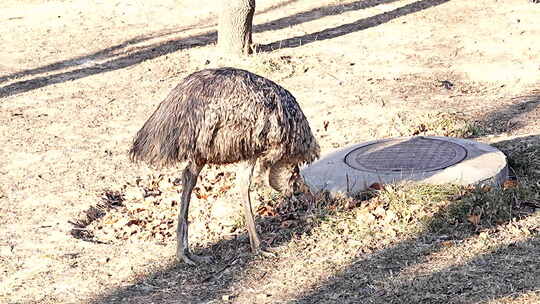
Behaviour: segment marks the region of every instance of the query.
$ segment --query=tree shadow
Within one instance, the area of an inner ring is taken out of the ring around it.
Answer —
[[[314,290],[307,290],[290,303],[428,303],[478,303],[505,297],[516,297],[526,293],[540,291],[540,263],[535,253],[540,243],[540,231],[537,226],[527,238],[485,250],[471,258],[431,270],[434,261],[450,247],[456,248],[456,258],[462,257],[459,252],[461,245],[479,238],[479,233],[487,231],[495,232],[501,227],[524,220],[540,207],[540,201],[532,202],[523,199],[517,189],[509,189],[507,195],[513,211],[503,218],[484,216],[485,221],[478,225],[470,223],[465,215],[473,211],[477,206],[467,205],[476,199],[478,192],[469,192],[451,199],[452,203],[431,217],[424,231],[415,236],[368,255],[361,256],[339,273],[333,275]],[[224,239],[208,247],[199,249],[199,253],[214,255],[218,258],[216,264],[193,267],[172,262],[166,267],[153,273],[126,287],[117,289],[94,300],[93,304],[154,302],[165,303],[191,303],[218,302],[229,297],[238,283],[260,281],[265,274],[255,270],[261,265],[260,257],[250,255],[248,237],[244,234],[232,239]],[[258,219],[258,226],[263,237],[277,230],[282,231],[272,244],[276,247],[290,242],[292,238],[311,234],[315,227],[302,222],[293,229],[283,229],[280,224],[287,218],[268,218]],[[513,159],[540,145],[540,134],[498,142],[493,144],[510,155],[510,164],[517,165]],[[540,176],[519,176],[530,170],[531,164],[523,162],[517,172],[518,178],[540,178]],[[302,211],[289,215],[293,219],[300,219],[305,215]],[[539,184],[528,190],[539,193]],[[537,159],[528,160],[538,167]],[[321,208],[331,209],[333,205],[326,205]]]
[[[256,9],[255,15],[261,15],[271,11],[275,10],[279,8],[282,8],[291,4],[298,1],[299,0],[288,0],[270,6],[264,9],[260,10],[258,10]]]
[[[210,21],[214,18],[206,18],[194,24],[178,28],[165,29],[152,33],[135,37],[113,46],[104,49],[89,55],[80,56],[67,60],[59,61],[51,64],[36,68],[13,73],[4,76],[0,76],[0,83],[4,82],[10,79],[14,79],[32,75],[40,74],[72,67],[80,65],[97,60],[105,59],[117,56],[116,52],[123,50],[132,45],[155,39],[182,33],[194,29],[204,29],[218,25]],[[266,13],[298,1],[299,0],[290,0],[273,5],[263,10],[257,12],[257,15]]]
[[[198,46],[204,46],[215,42],[217,38],[217,32],[209,32],[199,35],[177,39],[171,39],[165,42],[156,43],[140,47],[140,50],[127,54],[124,52],[117,56],[115,52],[123,49],[131,44],[140,41],[144,41],[153,38],[137,38],[90,55],[55,63],[44,67],[18,73],[19,77],[25,75],[44,73],[63,69],[67,67],[79,67],[73,70],[16,82],[0,87],[0,98],[6,97],[26,92],[50,85],[79,79],[94,75],[121,69],[141,63],[141,62],[163,56],[177,51],[187,49]],[[95,60],[106,60],[100,63]]]
[[[199,28],[209,20],[205,20],[197,24],[182,28],[162,31],[145,36],[140,36],[91,54],[57,62],[37,68],[14,73],[0,78],[0,83],[11,79],[63,70],[70,68],[76,69],[14,82],[0,88],[0,98],[7,97],[51,85],[79,79],[98,74],[113,71],[135,65],[147,60],[157,58],[177,51],[214,44],[217,40],[217,31],[211,31],[191,36],[179,38],[171,38],[164,42],[163,41],[147,45],[141,46],[135,51],[127,50],[131,45],[151,40],[181,33],[190,29]],[[450,0],[422,0],[392,11],[335,28],[300,37],[291,38],[259,47],[263,51],[269,51],[277,48],[298,46],[296,42],[302,40],[303,45],[305,39],[311,41],[334,38],[345,34],[379,25],[401,16],[419,11],[448,1]],[[381,4],[394,2],[398,0],[364,0],[346,4],[338,4],[315,9],[254,26],[254,32],[261,32],[281,29],[327,16],[340,14],[344,12],[372,7]],[[293,1],[288,1],[282,5],[278,4],[265,10],[264,12],[281,7]]]
[[[364,9],[384,4],[395,2],[400,0],[363,0],[350,3],[331,5],[317,8],[278,19],[259,25],[254,25],[253,32],[257,33],[261,32],[278,30],[319,19],[323,17],[338,15],[346,12]]]
[[[195,24],[179,28],[161,30],[147,35],[141,35],[125,41],[121,43],[101,50],[89,55],[80,56],[66,60],[59,61],[51,64],[36,68],[13,73],[0,77],[0,83],[13,79],[55,71],[81,65],[81,67],[90,62],[118,56],[117,52],[119,52],[127,48],[132,45],[155,39],[177,34],[194,29],[203,29],[212,26],[206,24],[211,20],[207,18]]]
[[[414,276],[407,272],[408,267],[428,262],[431,256],[442,249],[440,244],[422,243],[428,248],[418,247],[418,240],[402,243],[390,249],[385,250],[366,260],[354,263],[345,271],[335,276],[332,280],[325,283],[323,287],[296,300],[292,303],[450,303],[479,303],[505,297],[516,297],[529,292],[540,292],[540,262],[534,252],[540,245],[540,237],[535,236],[524,240],[515,242],[499,247],[488,253],[478,255],[466,263],[449,266],[439,270],[429,271],[425,274]]]
[[[437,228],[446,213],[452,210],[443,210],[433,217],[430,226],[416,238],[399,243],[392,247],[378,252],[364,259],[359,259],[331,279],[319,285],[317,289],[308,292],[290,303],[481,303],[506,297],[513,298],[529,292],[540,292],[540,263],[536,253],[540,245],[540,227],[537,226],[528,238],[506,244],[476,256],[465,262],[415,275],[409,269],[427,264],[439,253],[451,246],[457,246],[478,234],[481,230],[473,229],[464,234],[447,238],[453,231],[441,231]],[[518,181],[530,184],[523,192],[514,192],[510,200],[518,219],[525,219],[540,208],[540,201],[537,193],[540,193],[540,166],[538,150],[540,146],[540,135],[530,135],[502,141],[491,144],[507,154],[509,166],[513,169]],[[481,121],[488,124],[502,119],[506,122],[515,117],[535,109],[540,103],[538,92],[515,98],[517,103],[493,111],[481,117]],[[484,226],[484,230],[494,230],[517,220],[510,216],[507,220],[492,222]],[[495,134],[517,129],[523,125],[506,124],[504,128],[494,129]],[[456,210],[464,207],[458,204],[449,207]],[[532,197],[536,197],[536,201],[527,201]]]
[[[203,264],[192,266],[182,263],[171,261],[168,266],[142,278],[136,282],[126,287],[117,289],[92,301],[93,304],[117,303],[136,303],[148,301],[159,303],[203,303],[221,299],[225,295],[230,292],[231,287],[253,275],[250,270],[254,268],[262,261],[278,261],[279,257],[267,257],[253,255],[250,251],[250,246],[247,231],[227,239],[223,239],[207,247],[199,248],[193,248],[195,253],[212,256],[215,261],[211,264]],[[290,201],[282,197],[273,200],[273,204],[264,201],[262,206],[274,205],[278,215],[270,216],[262,216],[257,219],[257,229],[263,242],[267,244],[270,251],[291,241],[291,239],[311,232],[317,225],[308,219],[312,216],[307,213],[307,205],[303,202],[294,200]],[[338,208],[341,201],[325,194],[325,208]],[[376,192],[366,192],[355,198],[359,201],[363,201],[375,196]],[[283,223],[295,221],[295,225],[284,227]]]
[[[453,203],[441,210],[429,220],[425,230],[414,237],[395,244],[390,247],[360,257],[343,271],[332,275],[315,290],[305,292],[290,303],[475,303],[507,296],[517,296],[527,292],[540,290],[540,262],[534,253],[540,244],[540,230],[533,232],[530,238],[505,245],[475,256],[464,263],[457,263],[430,271],[429,263],[450,246],[458,248],[481,232],[488,230],[493,231],[517,219],[513,216],[519,213],[522,220],[532,213],[530,206],[514,206],[522,211],[508,215],[504,220],[486,217],[484,221],[477,226],[468,222],[466,218],[455,216],[460,212],[468,212],[474,209],[469,204],[479,193],[473,191],[453,198]],[[172,264],[143,278],[130,286],[116,290],[93,301],[94,304],[151,302],[160,303],[197,303],[218,302],[228,297],[238,283],[260,281],[266,273],[254,270],[260,266],[261,258],[237,252],[247,252],[250,245],[243,234],[242,239],[222,240],[200,251],[214,255],[218,253],[218,263],[213,265],[202,265],[196,268],[182,264]],[[301,225],[297,231],[286,231],[273,245],[287,244],[294,236],[310,235],[315,227]],[[279,223],[264,218],[260,224],[262,232],[279,228]],[[425,268],[419,274],[410,270],[416,267]],[[278,264],[279,258],[274,263]]]
[[[289,38],[264,45],[259,46],[258,51],[263,52],[267,52],[283,48],[293,48],[302,46],[313,42],[330,39],[346,35],[355,32],[363,30],[383,24],[400,17],[443,4],[451,0],[421,0],[398,8],[396,9],[350,23],[327,29],[306,35]],[[370,1],[375,5],[379,2],[376,1]],[[362,4],[356,2],[357,7]],[[392,1],[384,1],[388,3]]]
[[[533,111],[540,106],[540,91],[537,90],[525,95],[512,98],[513,103],[509,106],[505,106],[499,109],[493,111],[479,118],[481,127],[490,129],[488,133],[495,135],[507,132],[515,131],[525,126],[524,121],[514,120],[519,116]]]
[[[315,290],[292,302],[295,303],[405,303],[477,303],[483,303],[489,300],[506,297],[516,297],[529,292],[540,291],[540,264],[535,253],[540,243],[540,237],[537,232],[529,238],[501,246],[479,255],[464,263],[457,261],[453,265],[431,270],[429,262],[449,246],[459,247],[460,243],[465,242],[472,234],[464,238],[452,239],[441,242],[436,240],[436,235],[423,235],[416,239],[400,243],[393,247],[377,253],[364,260],[360,260],[348,266],[346,270],[338,274]],[[413,268],[423,268],[420,274],[415,274]]]
[[[415,239],[403,242],[351,264],[346,270],[320,285],[318,289],[307,293],[292,303],[461,303],[482,303],[486,301],[507,297],[514,298],[529,292],[540,292],[540,263],[536,253],[540,245],[540,227],[536,226],[528,238],[512,242],[491,249],[486,253],[482,253],[463,263],[458,261],[453,265],[431,271],[426,265],[421,275],[414,275],[410,269],[431,261],[437,254],[450,247],[455,247],[483,231],[495,230],[512,222],[516,223],[516,229],[520,230],[517,220],[526,218],[540,209],[540,200],[528,201],[520,197],[520,191],[511,192],[513,213],[516,217],[510,216],[504,221],[492,221],[480,229],[472,229],[462,235],[455,235],[461,229],[442,231],[437,228],[448,219],[448,211],[462,209],[463,205],[453,205],[434,216],[426,230]],[[522,154],[535,153],[540,145],[540,135],[532,135],[498,142],[493,144],[508,154],[510,158],[509,163],[516,166],[517,178],[533,183],[540,178],[540,173],[533,176],[523,176],[524,172],[530,172],[532,166],[540,167],[538,160]],[[538,193],[540,189],[540,184],[532,184],[527,191]],[[461,252],[454,251],[457,258]]]

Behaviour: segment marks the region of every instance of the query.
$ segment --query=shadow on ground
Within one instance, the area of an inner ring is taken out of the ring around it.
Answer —
[[[184,263],[172,262],[170,266],[146,276],[137,282],[125,288],[119,289],[92,302],[96,304],[113,303],[138,303],[146,301],[161,303],[198,303],[222,299],[222,296],[229,293],[232,286],[249,278],[256,281],[266,274],[252,271],[262,261],[268,262],[279,261],[279,257],[272,257],[256,256],[251,254],[249,240],[246,232],[231,239],[224,239],[206,248],[197,248],[193,250],[195,254],[212,256],[215,261],[211,264],[201,264],[197,266],[191,266]],[[282,208],[296,210],[291,212],[279,212],[279,215],[263,217],[257,220],[257,229],[263,242],[271,252],[276,248],[291,241],[292,238],[299,237],[303,234],[309,234],[315,226],[307,222],[306,210],[304,205],[295,206],[289,201],[281,200]],[[296,225],[289,227],[283,227],[284,221],[294,221]],[[326,207],[335,206],[336,201],[330,201]],[[359,199],[367,199],[367,196]]]
[[[485,115],[481,119],[481,124],[482,128],[490,128],[490,134],[498,134],[515,131],[525,126],[524,121],[518,120],[516,118],[529,112],[532,112],[540,106],[540,90],[536,90],[531,93],[516,97],[512,99],[514,103],[501,109],[495,110]]]
[[[468,259],[459,260],[460,255],[456,254],[456,262],[449,266],[430,269],[429,262],[437,259],[437,255],[450,247],[458,248],[484,231],[496,232],[510,224],[525,220],[540,207],[540,186],[537,182],[540,177],[540,157],[537,152],[540,145],[540,135],[532,135],[499,142],[493,144],[506,154],[518,180],[525,187],[495,192],[491,199],[500,201],[508,214],[498,215],[491,218],[484,216],[485,221],[479,226],[472,225],[462,216],[457,216],[456,210],[466,214],[472,210],[468,203],[477,199],[477,193],[471,192],[452,199],[453,203],[433,216],[424,230],[415,237],[392,245],[368,255],[363,255],[339,273],[332,275],[330,279],[309,290],[304,290],[292,303],[478,303],[506,297],[512,298],[531,292],[540,292],[540,261],[537,257],[537,251],[540,245],[540,225],[531,231],[529,236],[482,252]],[[242,242],[238,239],[220,241],[210,247],[201,249],[202,253],[219,256],[218,263],[195,268],[182,264],[172,264],[167,268],[158,271],[125,288],[118,289],[93,301],[94,304],[115,303],[138,303],[143,301],[165,303],[195,303],[221,301],[223,296],[234,294],[234,286],[242,286],[244,282],[259,282],[267,273],[259,268],[263,265],[277,265],[280,258],[261,260],[248,254],[249,246],[246,236]],[[283,230],[280,238],[274,242],[273,246],[287,244],[292,238],[310,235],[315,227],[311,225],[299,225],[293,230],[282,229],[277,221],[267,217],[258,223],[263,238],[273,229]],[[538,105],[538,94],[530,94],[519,103],[483,116],[487,121],[503,113],[511,113],[508,118],[529,111]],[[475,207],[492,208],[481,201]],[[295,215],[299,218],[304,217],[302,213]],[[498,195],[506,197],[500,200]]]
[[[352,264],[344,271],[291,303],[482,303],[503,298],[515,298],[530,292],[540,292],[540,262],[537,257],[537,251],[540,245],[540,225],[536,226],[530,237],[493,248],[490,252],[479,254],[470,259],[458,260],[459,252],[456,258],[456,263],[448,267],[433,270],[420,265],[437,258],[436,253],[453,246],[458,247],[466,240],[482,231],[495,231],[500,227],[526,218],[540,209],[540,199],[537,194],[535,201],[522,200],[518,191],[511,194],[515,198],[511,204],[512,212],[505,221],[497,221],[488,223],[480,229],[465,230],[456,226],[454,231],[439,230],[439,226],[449,219],[447,209],[435,215],[425,232],[415,239],[403,242]],[[497,147],[508,154],[510,158],[509,163],[516,166],[518,181],[529,184],[529,191],[540,193],[540,185],[534,184],[540,177],[540,170],[536,176],[520,176],[525,170],[531,170],[531,165],[540,168],[540,158],[520,160],[521,154],[531,152],[538,156],[537,150],[540,146],[540,135],[533,135],[495,143]],[[420,269],[421,275],[412,275],[412,268]],[[465,206],[451,205],[450,209],[459,210]]]
[[[344,272],[337,275],[318,289],[309,293],[291,303],[442,303],[481,303],[506,297],[517,297],[526,293],[540,291],[540,264],[534,252],[540,245],[540,237],[536,236],[525,240],[512,243],[495,249],[489,253],[478,255],[471,260],[438,270],[425,270],[426,274],[419,276],[412,276],[407,273],[407,269],[429,261],[432,255],[442,249],[440,244],[416,240],[399,244],[391,249],[385,250],[368,259],[354,263]]]
[[[376,303],[426,302],[431,303],[468,302],[473,303],[540,290],[540,262],[534,253],[540,245],[540,238],[536,231],[530,238],[512,243],[446,268],[429,271],[420,276],[411,276],[407,270],[427,262],[450,241],[454,247],[479,233],[472,226],[451,238],[446,231],[439,231],[432,225],[418,236],[361,258],[313,290],[307,290],[293,302],[300,303],[333,302],[337,303],[365,301]],[[222,299],[223,295],[229,294],[231,287],[250,277],[254,280],[265,274],[253,270],[260,258],[241,254],[248,251],[249,245],[245,240],[234,239],[221,241],[207,248],[201,249],[199,253],[217,255],[218,263],[210,265],[202,265],[196,268],[182,264],[175,264],[154,273],[127,287],[118,289],[93,301],[93,303],[139,303],[144,301],[162,303],[197,303]],[[117,57],[114,53],[133,43],[138,43],[158,36],[137,38],[93,54],[8,76],[3,79],[33,75],[60,70],[69,67],[80,67],[75,70],[13,83],[0,89],[0,97],[9,96],[56,83],[123,68],[182,49],[214,43],[217,37],[216,32],[209,32],[200,35],[149,45],[131,54]],[[316,33],[275,42],[261,48],[267,51],[283,47],[294,47],[314,41],[334,38],[381,24],[402,16],[445,3],[450,0],[422,0],[389,12]],[[315,19],[325,14],[337,14],[341,6],[337,5],[332,8],[322,8],[314,13],[302,13],[254,27],[256,32],[271,30]],[[307,226],[277,240],[273,245],[287,244],[295,234],[310,234],[313,227]],[[343,11],[366,8],[368,4],[375,5],[393,1],[358,1],[345,7]],[[510,222],[511,217],[505,221],[486,224],[485,229],[495,229]],[[107,61],[90,67],[82,67],[82,62],[91,61],[96,59]],[[269,219],[262,226],[261,236],[271,226],[276,224]],[[522,139],[499,143],[503,147],[521,143]],[[445,219],[442,212],[433,219]],[[531,136],[527,140],[538,140],[538,136]],[[166,32],[164,36],[178,32]],[[537,105],[538,101],[529,104]]]
[[[144,61],[182,50],[213,44],[217,41],[217,31],[209,31],[198,35],[179,38],[170,38],[166,41],[142,46],[130,53],[127,48],[134,44],[141,43],[156,38],[163,38],[196,28],[201,28],[209,20],[204,20],[198,24],[179,29],[167,30],[148,35],[134,38],[117,45],[104,49],[92,54],[58,62],[45,66],[0,77],[0,83],[13,79],[72,68],[72,70],[61,72],[51,75],[41,76],[26,80],[17,81],[0,88],[0,98],[11,96],[54,84],[80,79],[89,76],[121,69],[138,64]],[[379,25],[405,15],[417,12],[450,1],[448,0],[421,0],[394,10],[348,24],[299,37],[290,38],[266,45],[260,46],[260,51],[270,51],[281,48],[295,47],[318,40],[330,39]],[[340,14],[344,12],[363,9],[386,3],[394,2],[398,0],[364,0],[342,5],[338,4],[315,9],[254,26],[254,32],[261,32],[280,29],[327,16]],[[274,9],[281,8],[277,4]]]
[[[294,37],[260,46],[259,49],[262,52],[272,51],[278,49],[299,47],[310,43],[334,38],[370,28],[386,23],[400,17],[417,12],[449,2],[451,0],[422,0],[400,7],[396,9],[350,23],[341,25],[337,27],[327,29],[317,32],[301,36]],[[354,9],[355,5],[361,6],[361,3],[367,3],[370,1],[361,1],[350,6],[350,10]],[[374,5],[365,4],[362,8]],[[381,1],[372,1],[376,3],[381,4]],[[393,1],[382,1],[383,3],[388,3]]]
[[[540,243],[540,227],[533,231],[528,239],[516,241],[500,247],[493,248],[469,259],[457,260],[465,254],[457,252],[455,264],[431,270],[428,264],[450,247],[467,249],[463,245],[484,231],[494,232],[508,224],[527,217],[536,209],[516,204],[512,205],[513,211],[495,218],[484,217],[481,223],[473,225],[464,216],[458,216],[459,211],[466,214],[473,210],[470,204],[478,193],[473,191],[453,198],[450,205],[436,214],[429,220],[425,230],[412,239],[405,240],[370,254],[362,255],[342,272],[331,275],[329,280],[320,283],[314,290],[303,290],[298,286],[301,295],[290,303],[476,303],[508,296],[515,297],[531,291],[540,291],[540,262],[535,254]],[[225,295],[242,293],[239,289],[259,281],[267,274],[261,267],[277,265],[280,258],[260,260],[250,255],[237,255],[248,250],[248,243],[235,240],[223,240],[208,248],[202,249],[203,252],[221,256],[217,264],[200,266],[196,268],[180,264],[159,271],[126,288],[119,289],[92,302],[96,304],[153,302],[162,303],[193,303],[220,302]],[[314,227],[301,225],[295,237],[310,236]],[[283,244],[290,241],[291,237],[284,237],[273,245]],[[503,145],[519,145],[519,139],[512,143],[506,141]],[[267,223],[262,225],[263,231],[269,227]],[[526,140],[540,140],[537,136]]]

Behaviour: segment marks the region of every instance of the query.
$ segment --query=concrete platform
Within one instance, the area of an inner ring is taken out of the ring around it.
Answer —
[[[315,190],[327,190],[333,192],[343,192],[347,193],[365,190],[375,183],[386,184],[404,181],[410,181],[433,184],[443,184],[448,183],[464,185],[476,184],[501,185],[508,177],[508,170],[506,158],[502,152],[491,146],[470,140],[445,137],[426,136],[396,138],[373,141],[354,145],[330,154],[302,170],[302,174],[308,184]]]

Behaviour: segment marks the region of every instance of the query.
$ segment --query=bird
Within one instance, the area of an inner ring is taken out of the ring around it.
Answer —
[[[178,215],[176,258],[188,264],[208,263],[212,261],[211,256],[197,256],[190,251],[188,241],[188,214],[191,195],[201,171],[205,165],[223,165],[235,163],[241,164],[241,174],[237,174],[243,203],[244,215],[252,252],[264,254],[254,221],[250,193],[256,164],[265,184],[289,197],[302,193],[314,198],[299,171],[300,166],[309,164],[319,158],[320,148],[307,120],[295,98],[288,90],[268,79],[245,70],[231,67],[198,70],[183,79],[158,106],[134,137],[129,154],[131,161],[147,163],[154,167],[175,167],[182,163],[186,166],[182,173],[182,190]]]

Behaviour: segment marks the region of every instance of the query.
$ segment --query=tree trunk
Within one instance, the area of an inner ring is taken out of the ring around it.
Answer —
[[[255,0],[221,0],[221,11],[219,19],[218,34],[218,46],[223,53],[232,54],[250,54],[252,51],[252,25],[255,8]]]

